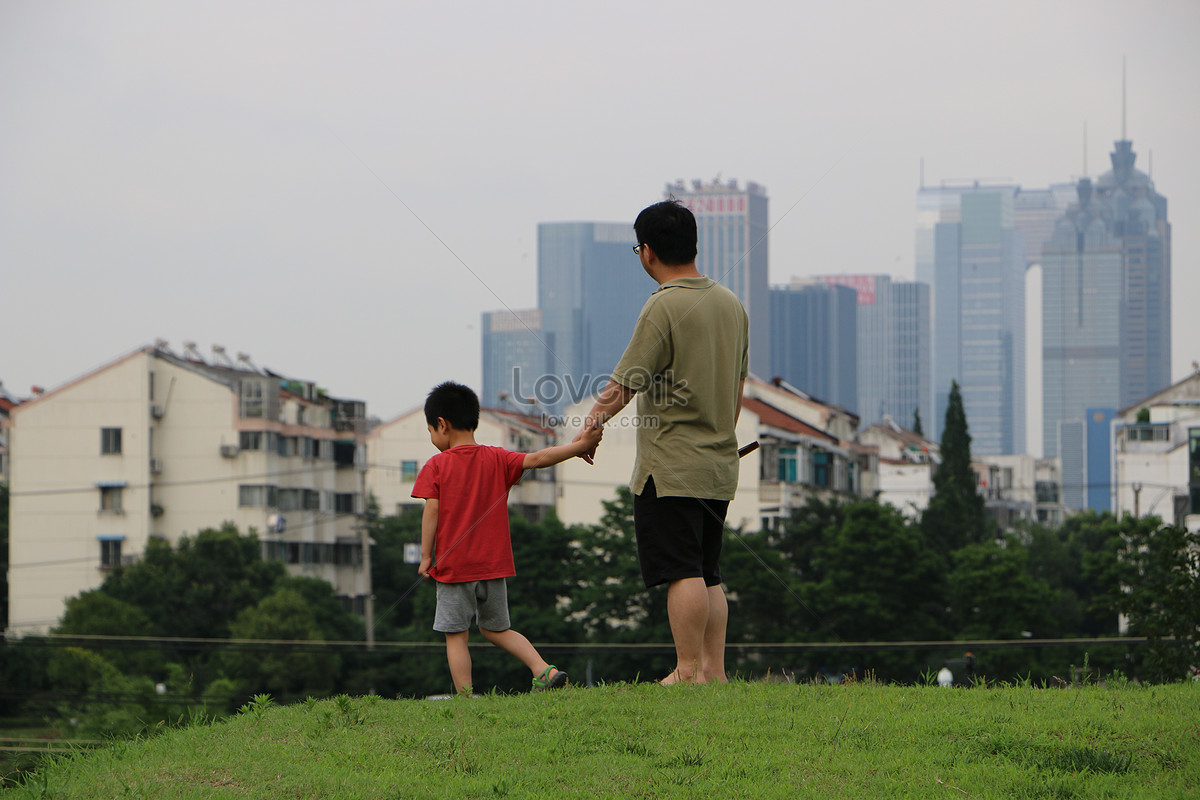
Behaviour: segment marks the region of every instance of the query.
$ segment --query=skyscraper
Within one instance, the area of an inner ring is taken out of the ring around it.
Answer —
[[[555,411],[589,393],[600,389],[625,349],[640,310],[656,287],[631,249],[637,243],[631,223],[561,222],[538,225],[538,304],[541,311],[542,329],[553,337],[553,353],[547,368],[549,377],[539,384],[520,387],[525,393]]]
[[[1014,198],[1019,189],[1013,186],[973,186],[921,190],[918,195],[917,280],[928,280],[932,288],[933,347],[932,360],[934,415],[931,421],[936,437],[940,439],[952,379],[960,385],[975,452],[982,454],[1011,454],[1025,451],[1025,329],[1024,284],[1026,266],[1024,233],[1014,225]]]
[[[698,248],[697,267],[700,272],[733,291],[741,301],[749,316],[749,370],[760,377],[771,371],[771,335],[768,266],[768,200],[765,188],[751,181],[741,190],[736,179],[723,183],[716,178],[711,184],[695,179],[689,189],[682,180],[667,184],[664,196],[677,198],[695,214],[698,227]]]
[[[479,400],[484,407],[524,411],[528,413],[537,413],[543,410],[528,402],[533,395],[535,382],[544,375],[551,374],[555,347],[554,334],[542,328],[542,313],[539,308],[513,311],[505,310],[484,312],[482,316],[481,335],[482,353],[482,393]]]
[[[771,303],[770,376],[779,377],[816,398],[854,412],[858,402],[857,385],[857,298],[855,289],[818,280],[795,280],[789,285],[771,287],[769,295]]]
[[[1059,454],[1060,424],[1084,420],[1088,408],[1124,408],[1168,386],[1171,350],[1170,237],[1166,199],[1157,193],[1149,177],[1135,168],[1131,141],[1119,140],[1111,156],[1112,168],[1094,183],[1086,177],[1077,183],[1077,200],[1060,219],[1052,237],[1043,248],[1043,437],[1047,457]]]
[[[847,286],[855,290],[857,299],[857,335],[856,366],[857,400],[854,407],[864,426],[879,423],[885,413],[902,426],[911,427],[915,411],[920,409],[925,420],[932,414],[930,364],[930,294],[928,285],[914,282],[895,282],[887,275],[824,275],[817,279],[825,283]]]

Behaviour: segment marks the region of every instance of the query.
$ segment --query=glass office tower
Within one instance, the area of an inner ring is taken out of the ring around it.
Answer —
[[[858,404],[857,383],[857,299],[855,290],[846,286],[814,281],[795,280],[791,285],[771,287],[769,294],[771,304],[770,377],[779,377],[817,399],[840,406],[854,413]]]
[[[981,454],[1011,454],[1025,451],[1025,328],[1024,283],[1026,266],[1024,233],[1014,226],[1015,186],[973,186],[920,190],[918,196],[917,281],[929,280],[932,291],[932,338],[933,416],[929,426],[940,440],[951,382],[958,381],[973,442],[972,451]]]
[[[928,285],[912,282],[894,282],[888,275],[819,275],[818,280],[828,284],[846,286],[856,291],[857,344],[856,357],[857,400],[854,406],[863,426],[879,423],[885,413],[904,428],[912,427],[914,413],[920,408],[923,421],[931,415],[930,385],[930,294]]]
[[[741,301],[749,316],[749,370],[760,378],[770,371],[771,334],[768,268],[768,200],[765,188],[750,181],[742,190],[735,179],[722,183],[719,179],[708,183],[695,179],[689,188],[682,180],[667,184],[664,196],[679,200],[695,214],[698,227],[698,248],[697,267],[700,272],[732,290]]]
[[[1054,233],[1043,249],[1043,436],[1047,456],[1062,455],[1060,426],[1069,421],[1085,421],[1087,408],[1124,408],[1170,385],[1170,234],[1166,199],[1157,193],[1150,178],[1133,167],[1135,156],[1130,141],[1117,141],[1111,158],[1113,168],[1094,183],[1086,177],[1077,183],[1077,200],[1060,219]]]
[[[482,406],[539,415],[544,410],[532,402],[534,381],[549,371],[555,346],[554,335],[542,329],[542,315],[540,309],[485,311],[481,316],[482,372],[482,392],[480,400]]]
[[[530,387],[543,403],[560,412],[565,405],[602,388],[628,343],[641,307],[658,285],[647,275],[632,247],[637,243],[631,223],[558,222],[538,224],[538,299],[543,329],[553,336],[554,346],[546,377],[537,387]]]

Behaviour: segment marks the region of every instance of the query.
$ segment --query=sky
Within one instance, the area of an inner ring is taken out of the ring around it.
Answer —
[[[279,373],[316,382],[335,396],[366,400],[369,413],[387,420],[421,404],[430,386],[449,378],[480,387],[480,312],[536,306],[536,231],[539,221],[629,221],[676,179],[755,181],[770,195],[770,280],[840,272],[913,277],[915,201],[918,186],[977,179],[1039,187],[1103,173],[1122,128],[1122,61],[1126,76],[1125,127],[1143,169],[1167,198],[1173,237],[1173,379],[1183,378],[1200,355],[1200,318],[1189,307],[1200,294],[1200,2],[1044,0],[804,3],[787,2],[403,2],[2,0],[0,21],[0,382],[20,398],[34,385],[53,388],[161,337],[177,352],[190,340],[207,356],[215,343]]]

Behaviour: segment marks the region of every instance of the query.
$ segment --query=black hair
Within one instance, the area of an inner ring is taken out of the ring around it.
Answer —
[[[430,391],[424,406],[425,417],[429,425],[436,426],[438,418],[444,418],[455,430],[474,431],[478,426],[480,406],[476,393],[468,387],[451,381],[447,381],[440,384]]]
[[[649,245],[661,262],[667,266],[683,266],[695,261],[697,253],[697,223],[691,211],[674,197],[643,209],[635,220],[634,227],[638,242]]]

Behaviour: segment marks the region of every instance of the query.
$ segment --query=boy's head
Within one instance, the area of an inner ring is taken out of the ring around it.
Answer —
[[[661,263],[667,266],[684,266],[695,261],[697,253],[697,224],[693,213],[677,200],[673,199],[651,205],[640,212],[634,223],[635,233],[639,244],[649,245]]]
[[[478,426],[480,406],[478,398],[474,391],[468,387],[448,380],[438,385],[429,394],[423,407],[428,426],[437,428],[439,418],[443,419],[454,429],[462,431],[474,431]]]

